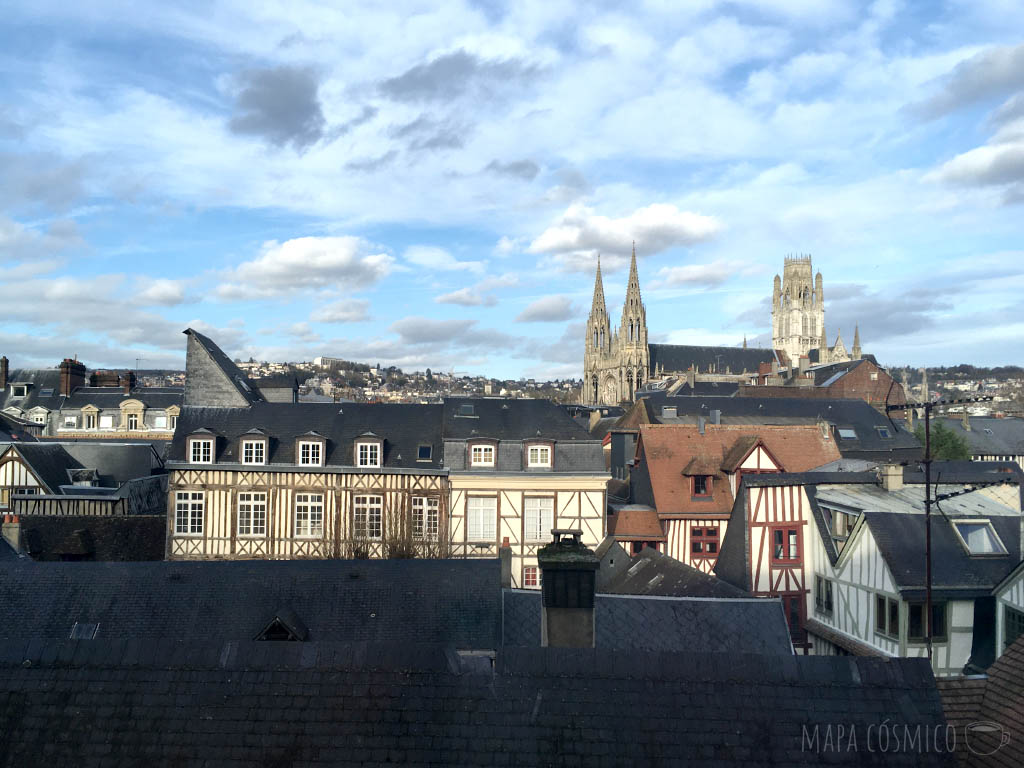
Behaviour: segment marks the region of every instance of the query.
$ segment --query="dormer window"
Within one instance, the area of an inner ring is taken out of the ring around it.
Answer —
[[[189,457],[190,463],[202,463],[204,464],[213,463],[214,440],[211,438],[192,438],[189,443]]]
[[[662,418],[677,418],[677,406],[662,406]]]
[[[262,465],[266,464],[266,440],[259,438],[255,439],[243,439],[241,445],[241,463],[245,464]]]
[[[709,498],[712,494],[712,480],[711,476],[705,475],[695,475],[691,477],[692,483],[692,496],[696,498],[702,497]]]
[[[381,441],[361,441],[356,443],[357,466],[364,468],[377,468],[381,467]]]
[[[495,446],[492,444],[478,444],[470,446],[470,467],[495,467]]]
[[[12,387],[12,397],[17,398],[23,397],[27,396],[28,386],[27,384],[13,384]]]
[[[953,526],[962,544],[971,556],[1006,556],[1007,551],[991,524],[988,520],[963,520],[952,522]]]
[[[527,464],[528,468],[551,468],[552,464],[552,449],[550,445],[542,444],[532,444],[527,446]]]
[[[322,466],[323,462],[323,443],[319,440],[300,440],[298,443],[298,464],[304,466]]]
[[[462,417],[475,417],[475,408],[473,404],[460,404],[456,415]]]

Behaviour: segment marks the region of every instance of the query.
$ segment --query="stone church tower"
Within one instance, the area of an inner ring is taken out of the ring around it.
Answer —
[[[634,394],[649,378],[649,354],[646,310],[641,297],[634,246],[631,261],[629,279],[619,327],[613,335],[606,307],[599,259],[598,262],[591,310],[588,318],[584,358],[584,403],[612,405],[624,400],[633,400]]]

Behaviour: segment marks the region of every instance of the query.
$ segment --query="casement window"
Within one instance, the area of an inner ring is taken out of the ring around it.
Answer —
[[[527,464],[529,468],[549,468],[552,466],[551,457],[551,447],[548,445],[529,445],[527,448]]]
[[[1024,634],[1024,612],[1012,608],[1008,606],[1003,606],[1004,612],[1004,647],[1008,647],[1019,637]]]
[[[383,504],[381,496],[362,495],[354,497],[353,516],[353,536],[358,539],[369,539],[378,540],[382,538],[382,508]]]
[[[551,531],[554,527],[554,499],[550,497],[526,497],[524,504],[524,518],[525,530],[524,539],[528,542],[544,542],[551,540]]]
[[[696,498],[703,497],[710,497],[712,494],[712,477],[707,475],[696,475],[691,477],[692,489],[692,496]]]
[[[829,616],[833,615],[833,581],[817,574],[815,577],[815,590],[814,594],[816,611]]]
[[[83,415],[84,424],[84,428],[88,430],[95,430],[97,425],[97,418],[96,414],[89,413]]]
[[[899,639],[899,601],[884,595],[876,595],[875,606],[875,632],[893,639]]]
[[[126,426],[128,430],[139,430],[139,413],[129,413],[126,417]]]
[[[78,425],[78,417],[75,415],[65,415],[63,418],[63,425],[65,429],[76,429]]]
[[[38,412],[32,415],[32,421],[37,424],[43,425],[46,424],[46,413],[42,412]]]
[[[99,421],[99,426],[101,430],[110,430],[114,429],[114,415],[101,415]]]
[[[319,441],[299,441],[299,465],[312,466],[322,466],[322,443]]]
[[[255,440],[242,440],[242,464],[264,465],[266,462],[266,441],[260,439]]]
[[[691,553],[693,557],[698,558],[717,557],[719,549],[720,537],[719,527],[709,527],[701,526],[691,528]]]
[[[467,513],[467,533],[469,541],[478,542],[495,542],[496,535],[497,498],[493,496],[469,496],[466,503]]]
[[[925,619],[927,614],[925,602],[916,602],[908,604],[908,625],[907,640],[911,643],[925,643],[927,631]],[[932,640],[936,642],[944,642],[948,640],[947,621],[947,604],[943,602],[932,602],[932,624],[931,628]]]
[[[238,536],[265,536],[267,521],[267,494],[263,492],[246,492],[238,494]]]
[[[178,415],[169,415],[169,429],[176,429],[177,425]]]
[[[190,442],[190,449],[189,453],[190,459],[190,463],[212,463],[213,459],[213,439],[192,439]]]
[[[436,540],[439,532],[439,500],[435,497],[412,497],[412,525],[413,537],[417,539]]]
[[[523,569],[523,588],[540,588],[540,569],[536,566],[525,566]]]
[[[323,536],[324,497],[320,494],[296,494],[295,501],[295,536],[307,538]]]
[[[356,444],[357,454],[357,467],[377,468],[381,467],[381,444],[378,442],[361,442]]]
[[[204,492],[180,491],[176,493],[175,506],[175,535],[202,535],[205,504]]]
[[[470,453],[470,463],[471,467],[495,467],[495,449],[494,445],[488,444],[477,444],[471,446]]]
[[[793,527],[774,527],[772,531],[772,564],[793,564],[800,561],[801,554],[800,529]]]
[[[153,416],[153,429],[167,429],[167,416],[164,414],[158,414]]]

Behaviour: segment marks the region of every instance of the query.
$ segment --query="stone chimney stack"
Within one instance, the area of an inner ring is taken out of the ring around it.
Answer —
[[[511,588],[512,558],[512,550],[509,544],[509,537],[504,537],[499,551],[500,567],[500,583],[502,588]]]
[[[964,405],[961,417],[961,423],[963,428],[965,432],[971,432],[971,423],[970,425],[968,410],[966,405]]]
[[[74,390],[78,387],[84,386],[86,381],[84,364],[69,358],[65,358],[59,366],[60,376],[60,394],[66,397],[70,397]]]
[[[884,489],[889,492],[901,491],[904,485],[903,480],[903,467],[898,464],[886,464],[881,466],[879,470],[881,483]]]
[[[539,550],[537,557],[542,576],[542,606],[541,645],[547,647],[593,648],[595,643],[594,602],[599,561],[593,552],[581,543],[582,530],[553,529],[554,541]]]
[[[0,359],[0,391],[3,391],[7,386],[9,374],[9,360],[3,355]]]

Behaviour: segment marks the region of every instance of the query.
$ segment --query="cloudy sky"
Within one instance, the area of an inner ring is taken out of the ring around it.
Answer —
[[[618,320],[631,242],[635,240],[652,341],[697,344],[769,343],[771,282],[787,253],[810,253],[824,277],[827,328],[850,344],[858,321],[864,348],[890,364],[1024,363],[1024,19],[1018,0],[859,3],[840,0],[756,0],[578,4],[553,2],[382,3],[61,3],[38,0],[6,6],[0,41],[0,349],[15,365],[49,365],[76,353],[89,366],[183,366],[185,327],[206,331],[232,355],[295,361],[323,354],[379,363],[517,377],[579,376],[597,252],[601,253],[609,309]]]

